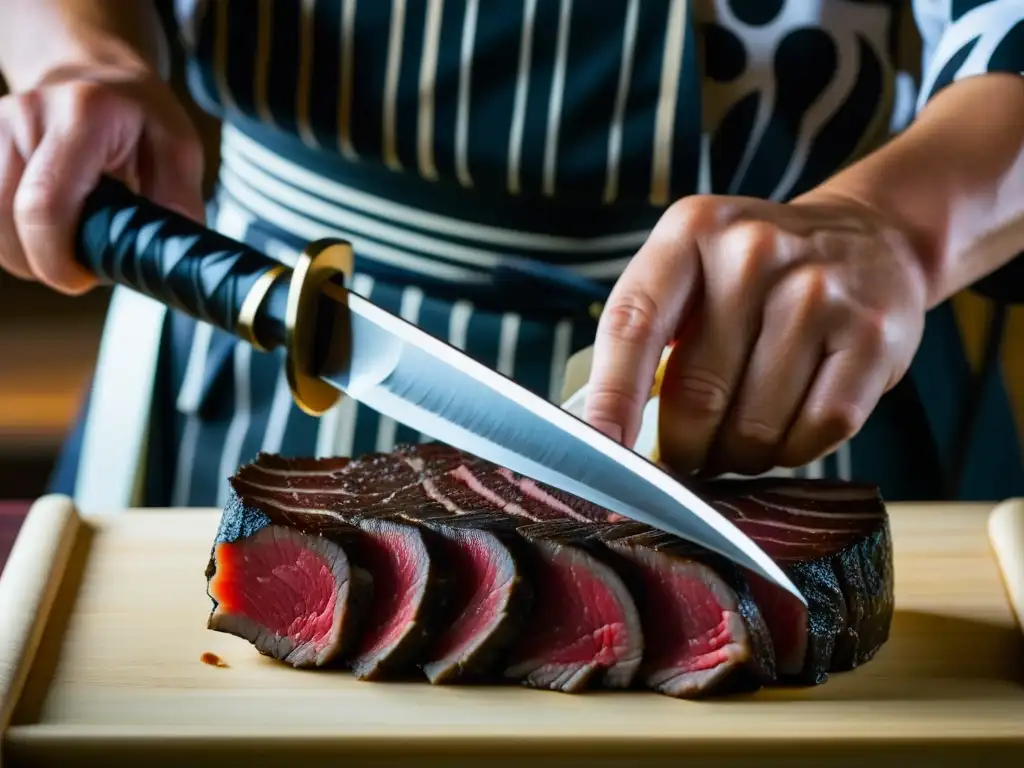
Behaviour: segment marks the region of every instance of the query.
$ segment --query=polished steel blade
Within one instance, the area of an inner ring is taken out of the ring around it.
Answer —
[[[581,420],[393,314],[350,292],[346,297],[328,286],[320,311],[321,376],[360,403],[437,440],[628,517],[708,548],[780,585],[806,604],[804,597],[777,564],[746,535],[690,490],[645,458],[609,438]]]

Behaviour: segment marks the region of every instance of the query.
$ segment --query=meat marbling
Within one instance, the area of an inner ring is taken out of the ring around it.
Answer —
[[[784,591],[690,543],[619,516],[573,496],[441,444],[421,444],[354,459],[288,459],[262,454],[232,477],[233,497],[217,545],[248,546],[265,524],[292,528],[305,539],[291,554],[297,563],[306,554],[350,557],[349,572],[365,569],[373,576],[372,605],[364,621],[342,621],[333,635],[319,624],[317,638],[347,637],[347,641],[310,640],[302,622],[282,634],[279,622],[267,642],[230,599],[220,602],[210,620],[211,627],[243,636],[263,651],[293,664],[306,658],[293,648],[325,648],[320,664],[342,659],[364,676],[402,671],[415,663],[433,684],[505,676],[535,687],[575,692],[597,682],[606,687],[628,687],[636,683],[672,696],[688,697],[774,682],[821,683],[830,671],[847,670],[870,659],[887,638],[893,610],[891,544],[885,507],[873,486],[828,481],[766,480],[715,480],[697,491],[763,547],[787,572],[808,599],[808,612]],[[218,582],[232,568],[220,564],[232,551],[215,548],[208,571],[211,596],[231,591]],[[282,586],[253,578],[245,585],[253,602],[272,605]],[[384,636],[405,641],[378,646],[367,639]],[[370,593],[363,573],[357,597]],[[250,521],[241,527],[236,520],[244,512]]]

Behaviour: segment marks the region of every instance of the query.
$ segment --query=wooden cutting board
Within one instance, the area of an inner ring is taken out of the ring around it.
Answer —
[[[993,514],[990,505],[890,505],[895,546],[897,611],[890,640],[871,663],[814,688],[766,689],[749,696],[686,702],[646,692],[562,694],[517,688],[433,687],[425,683],[359,683],[343,672],[299,672],[261,657],[246,642],[204,629],[209,606],[203,573],[220,514],[212,510],[142,510],[84,523],[65,497],[45,497],[31,511],[0,582],[0,731],[4,766],[147,765],[284,766],[307,760],[344,760],[344,765],[473,764],[592,765],[675,764],[701,757],[719,764],[864,764],[864,760],[927,758],[930,764],[1024,765],[1024,643],[1011,602],[1024,614],[1024,502],[1006,503]],[[218,654],[229,666],[213,667],[199,661],[204,651]]]

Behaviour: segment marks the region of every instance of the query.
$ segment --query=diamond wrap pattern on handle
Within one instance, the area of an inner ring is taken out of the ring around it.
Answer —
[[[280,264],[263,254],[135,194],[117,180],[104,177],[86,200],[79,224],[76,246],[78,261],[103,281],[128,287],[189,315],[235,335],[239,333],[239,317],[243,303],[255,283],[262,275]],[[284,312],[288,288],[288,280],[276,280],[256,319],[257,333],[264,346],[272,348],[285,343]]]

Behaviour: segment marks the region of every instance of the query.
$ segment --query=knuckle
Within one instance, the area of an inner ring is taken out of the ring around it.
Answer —
[[[746,220],[728,226],[721,236],[715,259],[718,275],[730,285],[733,291],[744,293],[753,290],[774,258],[777,238],[777,232],[773,225],[767,222]]]
[[[657,305],[652,298],[641,292],[635,292],[624,296],[607,307],[602,315],[601,322],[603,332],[614,341],[630,344],[642,343],[653,337],[661,337],[663,325]]]
[[[811,415],[810,420],[815,430],[824,436],[832,443],[844,441],[856,435],[865,421],[866,415],[863,410],[857,404],[850,402],[844,403],[833,403],[819,412]]]
[[[63,100],[68,112],[68,117],[74,121],[87,119],[96,112],[102,110],[110,101],[110,89],[100,84],[84,82],[67,85],[63,93]]]
[[[670,206],[664,215],[664,219],[669,222],[675,227],[680,227],[688,231],[702,230],[713,226],[718,216],[718,207],[716,199],[712,196],[706,195],[691,195],[677,200]]]
[[[730,251],[749,259],[761,259],[775,251],[778,238],[778,232],[775,226],[769,222],[762,220],[748,220],[735,223],[728,228],[725,237]]]
[[[33,175],[23,177],[14,197],[14,210],[16,218],[24,225],[37,225],[52,222],[60,216],[65,207],[65,201],[60,181],[50,169],[39,167]]]
[[[699,368],[689,368],[680,376],[676,390],[679,404],[688,415],[700,418],[721,418],[725,413],[729,403],[729,384],[719,375],[710,370]]]
[[[816,265],[806,267],[791,273],[780,287],[775,298],[775,303],[785,310],[787,314],[805,318],[816,318],[833,303],[833,294],[830,277],[826,269]]]
[[[876,312],[865,312],[858,318],[858,343],[865,354],[873,358],[881,357],[889,345],[890,337],[889,323],[884,313]]]

